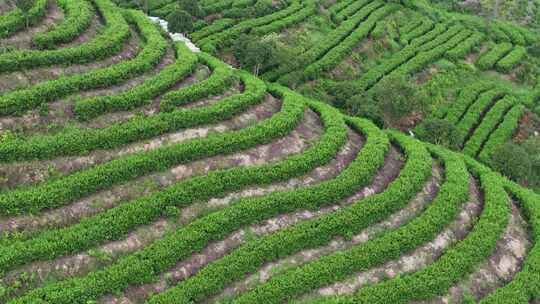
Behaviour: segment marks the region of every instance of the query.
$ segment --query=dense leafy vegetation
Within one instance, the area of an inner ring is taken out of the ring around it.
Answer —
[[[0,4],[0,231],[0,302],[9,304],[174,303],[405,303],[414,302],[501,303],[534,303],[540,299],[538,235],[540,222],[540,84],[540,29],[533,5],[525,13],[515,0],[505,3],[422,0],[391,1],[381,0],[19,0]]]

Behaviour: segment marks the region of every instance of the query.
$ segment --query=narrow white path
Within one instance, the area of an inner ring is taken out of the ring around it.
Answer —
[[[168,31],[168,23],[167,21],[157,17],[151,16],[148,17],[154,22],[159,24],[169,35],[173,41],[179,41],[184,42],[189,49],[193,52],[196,53],[200,53],[201,51],[192,41],[181,33],[173,33]]]

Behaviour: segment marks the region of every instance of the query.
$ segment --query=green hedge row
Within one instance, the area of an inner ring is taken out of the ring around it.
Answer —
[[[333,20],[337,23],[341,23],[346,20],[353,16],[359,11],[364,8],[367,4],[371,3],[374,0],[358,0],[348,6],[333,16]]]
[[[506,95],[505,97],[496,103],[484,117],[480,125],[475,130],[473,134],[465,144],[463,151],[466,154],[472,157],[476,157],[481,150],[484,144],[490,135],[496,128],[503,119],[508,110],[517,103],[516,99],[510,95]]]
[[[348,48],[352,49],[363,37],[367,36],[375,24],[367,20],[380,8],[384,6],[384,2],[376,0],[364,6],[350,18],[345,21],[337,28],[328,34],[329,38],[316,45],[300,56],[298,63],[307,67],[303,74],[306,78],[312,78],[316,76],[321,72],[331,68],[337,62],[333,61],[350,54],[342,48]],[[390,7],[395,10],[395,5]],[[376,14],[374,18],[376,18],[380,15]],[[318,59],[322,62],[317,63]],[[386,12],[386,8],[383,12]],[[350,45],[356,43],[352,46]]]
[[[288,209],[292,211],[314,203],[323,204],[344,192],[351,191],[345,188],[335,187],[330,189],[319,186],[312,186],[305,189],[274,193],[267,196],[244,198],[232,203],[230,207],[195,220],[184,227],[174,231],[141,250],[133,254],[121,258],[113,265],[91,272],[86,276],[48,285],[43,288],[33,290],[25,296],[9,303],[35,303],[38,298],[54,303],[86,303],[108,293],[125,289],[130,285],[136,285],[147,282],[156,275],[174,266],[177,262],[202,249],[210,242],[225,237],[242,226],[274,216]],[[154,212],[161,214],[165,205],[181,206],[192,201],[192,197],[202,197],[202,200],[240,188],[239,184],[251,184],[256,180],[263,184],[270,183],[274,180],[305,174],[315,167],[328,162],[333,158],[346,141],[347,133],[342,116],[335,109],[320,105],[315,107],[323,117],[326,132],[320,142],[305,152],[291,157],[283,161],[245,169],[234,169],[226,171],[220,171],[201,177],[188,187],[179,183],[175,192],[170,192],[163,198],[168,198],[167,202],[146,201],[148,211],[136,204],[138,212]],[[288,105],[302,109],[304,104],[303,98],[290,92],[284,92],[284,99],[289,100]],[[128,204],[124,208],[136,205]],[[113,225],[116,220],[110,219]]]
[[[219,1],[216,1],[203,4],[202,7],[203,15],[206,16],[213,14],[220,14],[223,16],[227,15],[227,12],[231,10],[245,8],[251,5],[255,4],[256,0],[223,0]]]
[[[526,38],[524,36],[520,30],[516,27],[504,22],[498,22],[497,24],[496,22],[496,27],[506,35],[513,44],[519,45],[523,46],[527,44]]]
[[[525,106],[518,104],[513,107],[504,117],[504,120],[490,136],[479,155],[479,159],[484,162],[489,164],[494,153],[498,148],[504,145],[507,141],[511,140],[516,131],[519,126],[520,121],[522,117],[525,112]]]
[[[425,20],[421,18],[408,18],[401,21],[405,23],[403,23],[398,26],[400,26],[400,30],[399,31],[401,35],[405,35],[414,30],[418,27],[422,26],[423,22],[425,22]],[[425,33],[421,34],[424,35]]]
[[[419,52],[419,48],[423,45],[430,43],[430,41],[435,41],[439,37],[446,34],[448,31],[445,24],[437,24],[433,30],[420,37],[413,40],[410,44],[387,59],[385,59],[379,64],[362,75],[358,81],[356,81],[356,85],[359,89],[359,91],[364,91],[370,88],[374,85],[387,74],[391,72],[407,61],[415,56]]]
[[[3,15],[0,15],[0,39],[8,37],[14,33],[25,28],[26,24],[26,18],[20,9],[16,8]],[[28,24],[31,25],[37,24],[45,15],[47,13],[49,1],[47,0],[36,0],[33,6],[28,13]]]
[[[190,33],[189,36],[190,37],[192,41],[197,42],[211,35],[222,31],[233,26],[235,23],[236,25],[236,20],[228,18],[224,18],[215,21],[210,25],[205,27],[200,30],[193,33]]]
[[[38,135],[27,138],[14,137],[6,136],[0,146],[0,162],[4,162],[41,159],[49,159],[60,156],[77,155],[88,153],[97,149],[113,149],[133,142],[147,139],[180,129],[198,126],[204,124],[213,123],[231,118],[251,106],[262,101],[266,93],[266,87],[263,82],[252,76],[245,73],[239,73],[246,88],[242,94],[230,96],[211,106],[176,110],[169,113],[161,112],[148,117],[144,116],[137,116],[125,122],[117,123],[105,128],[71,128],[49,136]]]
[[[399,228],[385,232],[379,236],[348,249],[334,253],[285,272],[272,278],[266,282],[241,295],[231,303],[237,304],[244,303],[283,303],[315,289],[344,279],[355,272],[366,271],[370,268],[398,258],[402,255],[412,251],[417,247],[433,239],[458,215],[461,206],[468,200],[469,180],[463,177],[468,175],[465,164],[457,158],[445,160],[446,174],[446,180],[442,185],[437,196],[420,216]],[[421,191],[422,187],[421,180],[415,179],[416,191]],[[387,194],[386,200],[396,199],[386,191],[382,195]],[[410,141],[420,149],[426,149],[423,145]],[[407,205],[407,199],[400,203],[402,208]],[[407,196],[410,200],[417,192],[413,192]],[[355,214],[363,214],[361,206]],[[384,301],[388,299],[381,296],[380,300]],[[399,303],[397,302],[389,301],[383,303]],[[429,160],[422,165],[430,164]],[[402,186],[400,191],[406,187]]]
[[[54,208],[67,204],[96,191],[105,189],[117,183],[129,180],[151,172],[163,170],[173,165],[223,153],[227,154],[253,145],[259,142],[266,142],[271,139],[285,134],[299,122],[302,113],[295,107],[289,105],[270,119],[254,126],[236,132],[232,131],[203,138],[166,146],[149,152],[143,152],[95,166],[90,169],[58,179],[0,194],[0,205],[3,213],[8,215],[39,211],[46,208]],[[211,107],[168,113],[153,120],[136,119],[129,122],[129,125],[118,125],[116,129],[109,130],[109,137],[116,138],[119,142],[124,137],[131,135],[130,141],[142,138],[150,138],[168,131],[205,122],[219,121],[229,117],[262,99],[261,95],[256,91],[236,98],[232,96],[229,100]],[[73,136],[67,138],[64,143],[69,149],[69,138],[77,142],[84,142],[85,137],[77,138]],[[275,130],[267,131],[268,126],[273,126]],[[49,138],[47,142],[54,147],[54,143]],[[111,131],[118,130],[116,134]]]
[[[476,270],[476,267],[495,251],[497,242],[502,236],[508,224],[511,212],[508,205],[508,196],[504,189],[500,176],[484,168],[480,171],[475,170],[479,167],[475,165],[472,171],[480,176],[481,183],[484,195],[484,209],[478,221],[466,238],[447,249],[445,253],[432,264],[412,274],[401,276],[373,285],[361,289],[353,296],[348,296],[316,302],[320,304],[368,303],[372,304],[395,303],[408,303],[414,301],[428,300],[446,293],[448,289],[457,284],[468,275]],[[446,194],[449,199],[453,199],[455,194],[451,192]],[[447,207],[442,207],[440,213],[445,212]],[[496,302],[500,303],[516,303],[514,302]],[[463,174],[457,177],[462,180]],[[408,238],[408,233],[403,236]],[[467,200],[467,194],[463,199]]]
[[[32,43],[39,48],[44,49],[50,49],[61,43],[66,43],[71,41],[77,37],[91,25],[94,14],[92,6],[87,0],[57,0],[67,17],[60,24],[56,25],[48,31],[44,32],[39,32],[33,35],[32,39]]]
[[[537,79],[535,86],[521,96],[521,103],[532,109],[540,102],[540,79]]]
[[[0,55],[0,71],[5,72],[16,71],[43,66],[47,66],[59,64],[75,64],[92,62],[96,60],[108,57],[121,51],[124,43],[130,36],[129,27],[118,8],[108,0],[93,0],[104,19],[107,25],[102,33],[97,36],[91,41],[72,47],[53,50],[38,50],[22,49]]]
[[[284,18],[262,26],[257,27],[252,29],[250,33],[261,36],[270,33],[275,32],[279,32],[284,29],[295,25],[301,22],[311,16],[315,14],[318,8],[318,4],[311,1],[306,4],[302,9]]]
[[[445,119],[453,124],[457,124],[464,116],[467,112],[470,106],[476,102],[476,101],[482,93],[494,88],[494,84],[488,82],[482,81],[478,81],[466,86],[460,90],[459,94],[455,102],[451,106],[446,114]]]
[[[0,161],[4,162],[43,159],[51,159],[58,156],[79,155],[88,153],[97,149],[113,149],[133,142],[147,139],[180,129],[198,126],[204,124],[214,123],[231,118],[251,106],[262,101],[266,93],[266,88],[263,82],[245,73],[241,73],[241,78],[246,87],[245,91],[241,94],[228,97],[211,106],[176,110],[169,113],[162,112],[149,116],[137,116],[125,122],[117,123],[105,128],[69,128],[52,135],[36,135],[32,137],[15,137],[5,136],[3,141],[0,145]]]
[[[412,59],[398,67],[394,72],[406,74],[410,74],[422,71],[426,66],[431,63],[444,56],[446,52],[454,47],[470,36],[472,33],[468,30],[464,30],[462,31],[445,42],[429,50],[423,50],[416,55]]]
[[[386,5],[371,13],[367,19],[363,22],[347,37],[336,46],[329,50],[323,57],[311,64],[304,70],[303,75],[306,79],[313,79],[320,76],[321,73],[332,69],[338,65],[344,58],[350,55],[353,50],[361,40],[368,36],[368,35],[375,26],[377,22],[393,12],[399,9],[399,5]]]
[[[164,6],[172,3],[172,1],[168,0],[149,0],[148,3],[148,7],[150,11],[152,11],[160,8]]]
[[[468,55],[471,51],[482,43],[486,39],[485,35],[479,32],[474,32],[473,35],[468,38],[461,43],[457,46],[447,52],[446,56],[452,60],[458,60],[463,58]]]
[[[496,63],[496,69],[500,72],[507,73],[509,72],[521,62],[527,55],[527,50],[525,47],[521,46],[517,46],[513,48],[513,50]]]
[[[333,158],[346,138],[346,130],[341,126],[343,136],[335,138],[327,138],[322,140],[310,150],[290,157],[286,160],[260,166],[215,171],[208,174],[187,179],[154,194],[139,198],[94,216],[82,220],[78,223],[68,227],[42,231],[25,240],[14,241],[0,249],[0,269],[4,271],[32,261],[53,259],[63,255],[76,253],[100,244],[106,241],[116,240],[123,237],[138,226],[149,224],[161,217],[165,216],[167,208],[174,207],[185,207],[195,202],[201,202],[217,196],[222,196],[228,193],[261,183],[268,183],[302,175],[319,164],[328,162]],[[333,132],[333,136],[340,135]],[[319,154],[313,156],[314,151]]]
[[[220,94],[226,91],[237,79],[234,69],[224,63],[219,59],[204,53],[199,54],[199,59],[205,64],[213,70],[212,75],[208,78],[193,85],[176,91],[169,92],[162,96],[160,103],[160,110],[166,112],[174,111],[178,106],[187,104],[196,100],[210,96]]]
[[[136,11],[126,11],[125,15],[135,23],[140,31],[145,41],[145,46],[139,53],[136,58],[107,67],[90,71],[84,74],[80,74],[67,76],[62,76],[54,80],[43,82],[31,87],[6,93],[0,96],[0,115],[21,114],[29,110],[34,109],[44,103],[50,102],[55,100],[81,91],[106,87],[120,83],[136,75],[140,74],[153,68],[161,59],[165,55],[168,43],[162,36],[156,25],[140,12]],[[106,14],[114,14],[121,17],[113,8]],[[108,0],[96,0],[104,2],[108,4]]]
[[[296,0],[286,8],[272,14],[257,18],[251,19],[241,22],[229,29],[209,36],[199,41],[200,48],[205,51],[210,53],[214,53],[218,50],[229,45],[242,34],[247,33],[254,28],[268,24],[284,18],[302,9],[303,5],[300,1]]]
[[[228,10],[238,8],[244,8],[249,6],[255,3],[255,0],[220,0],[206,3],[201,3],[202,7],[203,15],[206,16],[217,13],[222,15]]]
[[[191,278],[181,282],[176,286],[152,298],[147,302],[152,304],[163,303],[185,303],[196,302],[218,293],[228,285],[241,278],[256,271],[265,264],[291,255],[305,249],[319,247],[328,243],[338,236],[350,236],[367,227],[385,218],[405,205],[422,187],[424,180],[429,177],[431,165],[429,154],[424,150],[411,148],[412,141],[400,139],[398,142],[404,149],[408,157],[407,163],[400,175],[388,188],[385,192],[359,201],[352,205],[315,219],[309,220],[284,229],[272,234],[250,241],[223,258],[212,263]],[[380,146],[376,150],[366,145],[369,152],[362,151],[356,160],[339,176],[331,183],[342,182],[348,184],[353,192],[371,179],[376,169],[384,162],[384,154]],[[248,297],[246,303],[266,303],[283,302],[284,299]],[[368,133],[368,140],[373,140],[381,142],[379,138],[369,138],[381,132],[375,128],[376,133],[372,134]],[[363,184],[358,184],[359,173],[361,178]],[[384,135],[376,135],[384,140]],[[351,181],[354,186],[350,186]]]
[[[421,22],[418,26],[411,30],[402,34],[400,38],[400,42],[403,44],[407,44],[408,43],[413,39],[423,35],[433,29],[435,25],[432,21],[426,18],[421,21]]]
[[[343,1],[338,1],[329,8],[328,10],[331,16],[334,16],[352,4],[357,2],[357,0],[341,0]]]
[[[74,110],[75,114],[78,119],[87,121],[105,113],[117,111],[127,111],[143,105],[151,103],[152,99],[165,92],[194,71],[198,61],[198,57],[187,48],[184,43],[181,42],[176,44],[177,54],[177,59],[175,63],[168,66],[154,76],[147,79],[140,85],[118,94],[92,97],[83,99],[79,98],[75,100]]]
[[[231,8],[234,1],[235,0],[219,0],[207,5],[203,5],[202,7],[203,13],[204,15],[208,15],[221,12],[222,11],[226,9]]]
[[[385,5],[370,14],[368,18],[346,38],[336,46],[330,50],[320,59],[309,65],[304,71],[304,77],[308,79],[319,77],[322,72],[328,71],[337,66],[343,59],[349,55],[362,39],[368,36],[371,31],[375,26],[377,22],[400,8],[398,5]]]
[[[369,16],[372,11],[384,5],[381,0],[376,0],[365,6],[353,16],[339,26],[327,35],[329,38],[314,46],[301,55],[296,62],[292,64],[282,65],[279,66],[275,69],[264,74],[263,78],[270,81],[274,81],[281,77],[283,77],[287,74],[296,70],[301,69],[320,58],[330,50],[340,43],[344,39],[351,34],[351,32],[355,30],[363,20]]]
[[[462,118],[457,125],[457,129],[460,131],[463,136],[463,139],[466,141],[470,132],[474,131],[476,127],[480,125],[483,117],[487,112],[498,100],[502,98],[506,95],[506,90],[499,88],[495,88],[482,93],[481,93],[477,100],[469,107]]]
[[[523,264],[521,271],[514,276],[513,280],[504,286],[498,289],[480,301],[481,304],[495,304],[504,303],[527,304],[540,298],[540,248],[539,244],[540,240],[540,210],[538,202],[540,202],[540,195],[511,182],[507,181],[507,190],[516,198],[530,225],[534,244]]]
[[[158,17],[162,19],[167,20],[167,17],[173,12],[179,9],[179,4],[174,2],[163,6],[157,9],[149,9],[149,15],[152,16]]]
[[[485,70],[493,68],[498,61],[509,53],[510,53],[514,46],[510,43],[501,43],[495,45],[488,51],[481,56],[477,61],[477,65],[480,69]]]
[[[445,31],[436,36],[432,39],[428,40],[423,36],[415,39],[409,44],[416,46],[418,52],[426,52],[446,43],[457,36],[465,32],[469,32],[462,26],[458,25],[451,26]]]

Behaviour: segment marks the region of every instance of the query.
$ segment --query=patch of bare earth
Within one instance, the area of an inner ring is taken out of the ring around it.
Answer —
[[[532,137],[536,137],[540,136],[540,118],[531,112],[527,111],[520,120],[519,127],[514,137],[514,141],[521,143]]]
[[[10,2],[12,1],[1,0],[3,1],[0,1],[0,14],[5,14],[14,9],[14,5]]]

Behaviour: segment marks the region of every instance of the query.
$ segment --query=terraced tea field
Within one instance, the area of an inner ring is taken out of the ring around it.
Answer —
[[[27,28],[24,14],[11,3],[0,3],[0,187],[0,302],[9,304],[172,303],[480,303],[540,303],[540,195],[504,177],[487,166],[489,154],[512,137],[529,105],[518,101],[519,95],[491,81],[472,83],[463,89],[455,102],[438,113],[465,134],[461,153],[420,141],[397,130],[381,129],[368,119],[350,116],[327,104],[305,96],[274,81],[300,69],[308,79],[333,68],[386,17],[404,8],[399,4],[380,1],[339,1],[324,8],[333,12],[340,25],[322,42],[303,54],[301,66],[279,66],[262,75],[267,82],[210,54],[230,43],[245,30],[261,35],[285,29],[314,15],[320,4],[314,1],[289,1],[283,10],[249,20],[221,19],[189,35],[202,52],[192,52],[185,44],[175,41],[140,10],[120,8],[109,0],[35,0]],[[484,37],[460,24],[437,23],[425,18],[411,25],[402,37],[405,46],[357,80],[359,90],[366,90],[394,71],[410,73],[443,56],[462,57]],[[207,12],[221,12],[239,1],[201,1]],[[517,42],[495,66],[506,66],[521,49]],[[151,3],[151,11],[168,11],[172,2]]]

